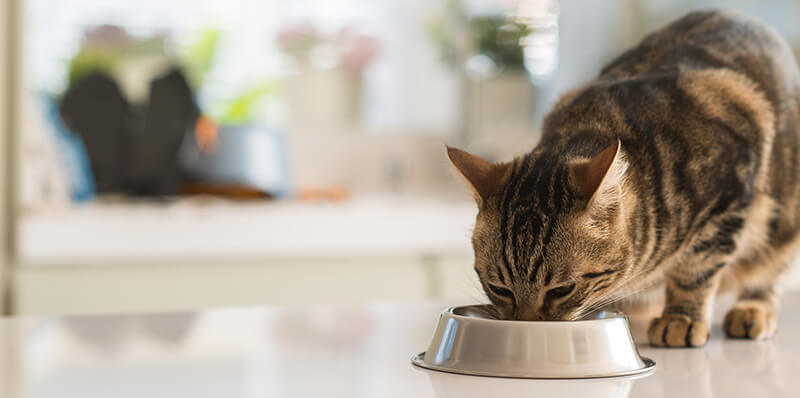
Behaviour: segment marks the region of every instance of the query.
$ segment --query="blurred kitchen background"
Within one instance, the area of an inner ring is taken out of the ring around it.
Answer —
[[[696,7],[737,8],[767,20],[800,52],[800,1],[549,0],[4,0],[0,6],[0,123],[3,141],[2,224],[2,302],[5,313],[44,314],[156,311],[239,305],[322,303],[406,299],[482,300],[473,272],[469,238],[475,210],[470,198],[452,177],[444,152],[444,143],[467,149],[490,160],[508,159],[530,150],[538,140],[541,117],[560,93],[595,76],[604,64],[654,29]]]

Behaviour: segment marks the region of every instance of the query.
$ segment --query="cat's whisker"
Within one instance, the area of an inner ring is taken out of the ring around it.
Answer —
[[[603,308],[611,304],[622,301],[629,298],[640,294],[651,289],[653,285],[644,285],[628,290],[621,294],[608,293],[607,295],[600,297],[581,307],[577,313],[576,318],[582,317],[592,312]]]

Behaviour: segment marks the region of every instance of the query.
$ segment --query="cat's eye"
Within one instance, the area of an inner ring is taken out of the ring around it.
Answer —
[[[491,292],[498,296],[506,298],[510,300],[514,300],[514,296],[512,291],[506,288],[491,284],[487,284],[488,287]]]
[[[575,287],[575,283],[565,285],[549,290],[547,293],[548,298],[553,299],[564,297],[568,295],[573,291]]]

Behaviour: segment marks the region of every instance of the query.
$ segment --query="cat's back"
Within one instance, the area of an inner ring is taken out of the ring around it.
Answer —
[[[629,162],[638,166],[629,168],[628,178],[644,198],[662,203],[665,212],[687,216],[679,222],[684,231],[712,203],[721,209],[749,206],[753,192],[769,192],[774,200],[799,210],[790,229],[794,232],[800,224],[800,164],[796,160],[800,152],[800,73],[790,48],[781,37],[763,22],[736,12],[722,11],[703,11],[692,13],[653,33],[605,67],[596,80],[563,96],[546,117],[539,150],[589,157],[618,138]]]
[[[790,47],[781,36],[761,20],[736,11],[709,10],[692,12],[648,36],[640,43],[613,61],[602,70],[599,79],[615,80],[696,69],[727,69],[744,75],[758,84],[771,100],[779,100],[779,96],[788,94],[782,89],[789,85],[796,94],[799,86],[797,66]]]
[[[609,125],[600,113],[612,114],[621,113],[644,119],[637,134],[652,134],[651,126],[683,120],[688,112],[696,115],[698,109],[715,109],[720,100],[731,97],[731,93],[748,108],[761,115],[768,114],[774,119],[778,135],[797,135],[797,125],[800,120],[800,71],[791,48],[780,35],[762,21],[738,12],[713,10],[692,12],[655,32],[605,66],[595,80],[562,96],[545,119],[543,134],[543,142],[560,141],[572,134],[561,135],[556,132],[576,130],[573,125]],[[750,135],[751,140],[743,144],[750,146],[765,138]],[[612,126],[608,133],[620,136],[620,126]],[[705,112],[704,118],[717,118],[714,112]],[[680,101],[688,95],[690,103]],[[609,129],[601,127],[594,129],[600,131]]]

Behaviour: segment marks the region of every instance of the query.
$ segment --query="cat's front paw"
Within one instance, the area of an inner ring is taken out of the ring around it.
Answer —
[[[651,322],[648,332],[649,340],[651,345],[659,347],[699,347],[705,344],[709,335],[709,326],[707,322],[693,320],[688,316],[681,314],[667,314],[655,319]]]
[[[751,304],[739,303],[726,314],[723,324],[725,332],[729,337],[740,338],[745,338],[757,340],[766,339],[772,336],[776,329],[777,325],[775,313],[767,304],[763,305],[756,303]]]

